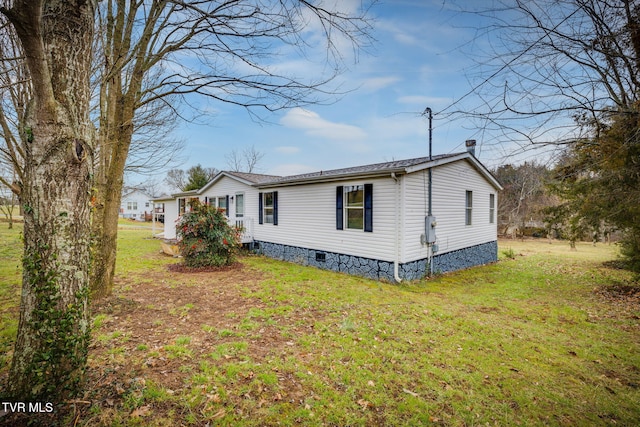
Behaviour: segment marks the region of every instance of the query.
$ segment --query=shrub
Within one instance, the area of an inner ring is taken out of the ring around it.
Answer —
[[[502,250],[502,254],[506,257],[510,259],[514,259],[516,255],[513,249],[511,248],[507,248],[509,249]]]
[[[240,236],[241,230],[228,224],[226,217],[222,211],[214,207],[195,201],[191,203],[191,211],[184,214],[178,223],[177,229],[179,241],[179,248],[184,260],[184,264],[188,267],[217,267],[231,264],[235,261],[235,257],[240,247]]]
[[[620,252],[624,260],[627,264],[628,269],[636,273],[640,273],[640,228],[634,228],[636,229],[627,230],[620,241]]]

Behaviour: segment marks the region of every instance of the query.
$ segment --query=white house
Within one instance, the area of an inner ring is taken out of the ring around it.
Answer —
[[[497,193],[502,187],[489,171],[469,152],[404,160],[284,177],[228,172],[221,172],[201,190],[173,195],[178,215],[188,209],[188,198],[196,198],[225,210],[231,222],[244,227],[243,243],[249,243],[256,251],[271,257],[378,279],[396,280],[421,278],[429,272],[445,272],[497,261]],[[166,216],[164,238],[175,238],[175,220]]]
[[[142,190],[133,188],[135,189],[126,189],[122,196],[119,216],[123,218],[134,219],[140,221],[144,221],[151,218],[151,214],[153,210],[152,198]]]

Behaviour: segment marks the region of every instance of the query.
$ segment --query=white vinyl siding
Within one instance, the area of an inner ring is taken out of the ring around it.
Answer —
[[[164,201],[164,239],[176,239],[176,224],[175,222],[178,216],[178,205],[177,200],[173,199]]]
[[[150,196],[139,190],[134,190],[122,195],[120,208],[119,211],[119,215],[124,218],[140,220],[145,220],[145,214],[151,214],[150,203]]]
[[[495,194],[495,188],[467,161],[459,161],[439,166],[433,169],[432,200],[432,212],[437,221],[436,233],[438,254],[444,253],[497,240],[497,224],[488,222],[486,215],[489,210],[490,194]],[[404,229],[402,262],[408,262],[428,257],[427,246],[420,243],[420,235],[424,233],[424,219],[427,214],[428,180],[428,170],[407,174],[404,178]],[[467,212],[466,207],[466,191],[472,191],[474,204],[471,213],[471,226],[465,226]],[[497,206],[497,194],[494,200]]]
[[[246,238],[243,236],[243,242],[249,241],[253,236],[254,228],[258,222],[258,190],[252,186],[226,176],[223,176],[203,192],[200,198],[209,197],[220,197],[224,195],[226,203],[226,196],[229,195],[229,204],[228,208],[230,221],[236,225],[243,228]]]
[[[278,227],[257,225],[255,239],[268,242],[358,256],[389,261],[394,261],[394,242],[395,213],[395,182],[389,177],[361,180],[338,181],[303,185],[294,185],[270,189],[262,188],[261,192],[278,191]],[[361,186],[365,184],[373,184],[373,232],[364,233],[362,229],[348,229],[345,222],[344,230],[336,230],[336,187]]]

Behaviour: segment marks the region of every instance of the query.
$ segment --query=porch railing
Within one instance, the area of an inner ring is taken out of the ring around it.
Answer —
[[[241,239],[241,243],[251,243],[253,240],[253,218],[247,217],[237,217],[229,220],[230,224],[242,229]]]

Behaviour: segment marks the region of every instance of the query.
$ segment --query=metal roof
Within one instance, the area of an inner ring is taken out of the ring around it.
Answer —
[[[289,176],[281,177],[271,181],[260,183],[259,186],[274,186],[302,182],[328,180],[346,178],[356,176],[367,176],[397,172],[406,172],[407,169],[417,165],[425,164],[430,162],[429,157],[416,158],[401,160],[343,168]],[[441,160],[449,158],[453,158],[462,155],[460,153],[431,156],[431,162],[435,162]]]

